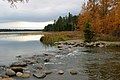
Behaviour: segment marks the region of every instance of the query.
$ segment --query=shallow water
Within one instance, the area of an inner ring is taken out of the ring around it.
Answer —
[[[42,35],[24,35],[16,34],[12,34],[10,35],[0,35],[0,64],[8,64],[14,61],[15,61],[15,56],[19,55],[30,56],[37,54],[50,53],[55,54],[55,57],[51,59],[51,61],[47,63],[45,63],[45,66],[47,70],[52,70],[53,72],[52,74],[48,75],[43,79],[40,79],[43,80],[120,80],[120,52],[116,50],[107,49],[103,48],[93,48],[75,47],[70,49],[60,50],[54,47],[47,47],[42,44],[39,40],[41,36]],[[78,75],[70,75],[69,70],[70,69],[74,69],[78,71]],[[15,78],[18,80],[40,80],[35,77],[31,77],[31,78],[24,79],[20,78]],[[62,69],[65,73],[62,75],[58,75],[57,71]]]

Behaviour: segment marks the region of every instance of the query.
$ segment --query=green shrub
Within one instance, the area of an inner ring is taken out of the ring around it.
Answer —
[[[89,42],[93,41],[94,35],[95,37],[94,32],[90,31],[90,25],[88,20],[85,25],[84,34],[85,42]]]

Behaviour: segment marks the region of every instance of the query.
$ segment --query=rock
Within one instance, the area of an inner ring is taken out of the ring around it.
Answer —
[[[72,46],[74,47],[79,47],[81,45],[77,43],[74,45]]]
[[[16,80],[12,78],[3,78],[1,79],[0,80]]]
[[[72,48],[72,45],[69,45],[68,48]]]
[[[101,48],[105,46],[103,44],[99,44],[101,45],[99,45],[97,46]]]
[[[16,74],[17,77],[21,77],[23,74],[24,73],[18,72]]]
[[[23,56],[19,55],[17,56],[15,57],[17,58],[21,58]]]
[[[24,62],[15,62],[9,67],[26,67],[28,65]]]
[[[63,45],[58,45],[57,47],[59,48],[63,48]]]
[[[10,76],[14,76],[16,73],[11,69],[7,69],[5,73],[6,73],[6,75]]]
[[[59,48],[59,50],[63,50],[63,48]]]
[[[45,53],[45,54],[43,55],[48,56],[50,55]]]
[[[94,43],[92,42],[91,43],[87,43],[86,42],[85,47],[93,47],[94,45]]]
[[[35,62],[35,60],[30,59],[26,59],[22,61],[28,64],[34,64]]]
[[[47,56],[44,60],[44,62],[49,62],[50,60],[49,56],[48,58]]]
[[[71,68],[70,73],[71,75],[75,75],[79,73],[75,70],[73,68],[72,70]]]
[[[34,68],[37,69],[42,69],[44,65],[40,63],[36,63],[38,64],[34,64]]]
[[[23,72],[24,68],[22,67],[11,67],[12,70],[16,72]]]
[[[46,74],[51,74],[53,72],[49,70],[47,71],[42,71]]]
[[[46,73],[44,72],[36,72],[38,73],[34,73],[33,76],[35,76],[37,78],[45,78],[46,77]]]
[[[65,73],[64,72],[63,70],[59,70],[58,73],[59,74],[61,75]]]
[[[22,73],[24,74],[20,77],[25,78],[29,78],[31,75],[27,73]]]
[[[5,75],[0,75],[1,78],[9,78],[9,76]]]

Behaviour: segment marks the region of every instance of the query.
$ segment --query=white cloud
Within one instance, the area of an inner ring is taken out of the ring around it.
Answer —
[[[1,23],[0,25],[2,28],[3,29],[43,29],[44,27],[45,26],[49,24],[53,24],[53,21],[49,21],[51,22],[13,22]]]
[[[60,16],[64,16],[68,14],[70,11],[73,14],[79,14],[80,10],[84,0],[29,0],[29,2],[27,3],[22,4],[24,3],[15,4],[17,5],[17,8],[10,8],[10,4],[9,4],[5,1],[0,0],[0,24],[5,23],[7,24],[9,22],[37,22],[35,23],[39,22],[37,23],[41,22],[45,22],[52,21],[56,19]],[[14,24],[13,26],[15,26]],[[1,25],[0,27],[1,29]]]

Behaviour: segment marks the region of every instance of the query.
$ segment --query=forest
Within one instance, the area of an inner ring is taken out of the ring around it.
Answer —
[[[79,16],[74,15],[74,16],[70,13],[69,12],[68,16],[64,17],[59,16],[58,20],[56,20],[58,21],[54,20],[54,24],[47,24],[49,25],[45,26],[44,31],[74,31],[75,26],[74,28],[74,26],[78,25],[77,24],[78,19],[77,21],[78,17]]]
[[[73,30],[77,31],[84,32],[84,31],[86,28],[85,29],[85,25],[89,23],[89,30],[94,33],[97,34],[109,34],[115,36],[120,36],[120,14],[119,16],[120,12],[120,1],[118,0],[89,0],[83,4],[82,9],[79,15],[80,16],[71,16],[73,15],[69,13],[69,15],[65,17],[62,17],[60,16],[57,21],[54,21],[54,24],[50,24],[47,26],[45,26],[44,31],[75,31]]]

